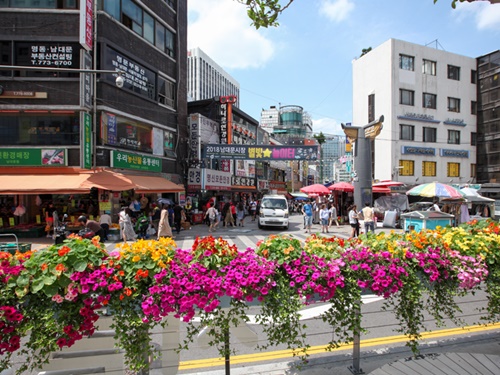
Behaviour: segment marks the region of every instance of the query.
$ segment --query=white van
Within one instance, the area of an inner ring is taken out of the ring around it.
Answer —
[[[288,202],[285,196],[281,195],[265,195],[262,199],[260,205],[260,209],[258,215],[258,227],[262,228],[266,226],[271,226],[282,227],[288,230],[289,224],[289,215]]]

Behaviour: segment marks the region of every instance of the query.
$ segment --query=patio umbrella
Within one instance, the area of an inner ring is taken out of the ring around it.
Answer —
[[[301,188],[300,191],[307,194],[330,195],[330,189],[321,184],[314,184]]]
[[[386,187],[397,186],[401,186],[405,184],[403,182],[388,180],[383,180],[373,184],[373,187]]]
[[[429,183],[418,185],[406,192],[407,195],[429,197],[452,198],[462,198],[463,194],[457,189],[449,185],[437,182],[433,182]]]
[[[156,201],[160,204],[173,205],[174,205],[174,203],[171,199],[167,198],[160,198]]]
[[[353,192],[354,190],[354,186],[351,184],[347,182],[339,182],[334,184],[333,184],[328,187],[329,190],[334,191],[349,192]]]

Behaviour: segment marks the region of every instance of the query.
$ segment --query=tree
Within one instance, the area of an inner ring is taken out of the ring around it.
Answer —
[[[321,132],[318,134],[316,134],[312,137],[314,137],[320,146],[319,152],[320,150],[320,156],[319,160],[320,164],[320,182],[323,183],[323,169],[322,150],[322,144],[325,143],[326,139],[325,135]]]
[[[254,25],[256,29],[262,27],[266,28],[270,26],[279,26],[278,19],[281,13],[291,5],[294,0],[285,0],[286,5],[282,6],[281,4],[281,0],[236,0],[237,2],[246,5],[248,17],[252,20],[252,25]],[[488,1],[492,4],[500,4],[500,0],[452,0],[451,4],[452,8],[456,8],[456,2],[465,2]],[[434,0],[435,4],[438,0]]]
[[[365,55],[371,51],[372,49],[372,47],[370,47],[362,49],[362,52],[360,56],[361,57]]]

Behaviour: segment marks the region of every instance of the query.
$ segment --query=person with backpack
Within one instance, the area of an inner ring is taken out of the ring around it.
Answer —
[[[207,210],[205,214],[205,218],[209,217],[208,218],[210,222],[209,232],[217,231],[216,230],[217,219],[217,215],[218,213],[216,207],[215,209],[215,204],[212,202]]]

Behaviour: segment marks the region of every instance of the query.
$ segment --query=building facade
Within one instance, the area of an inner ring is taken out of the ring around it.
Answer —
[[[391,39],[353,62],[353,121],[356,126],[363,126],[384,114],[385,119],[381,133],[375,140],[373,149],[374,161],[374,179],[384,180],[393,179],[410,184],[436,181],[458,183],[472,182],[476,175],[476,140],[477,76],[475,59],[399,40]]]
[[[322,163],[323,173],[323,180],[325,181],[332,182],[337,181],[336,176],[336,168],[341,164],[336,164],[340,158],[344,156],[346,152],[346,136],[325,136],[325,142],[321,146],[322,150],[320,163]]]
[[[186,97],[187,1],[135,0],[84,2],[90,8],[79,9],[80,1],[11,1],[0,1],[0,20],[3,30],[0,40],[0,64],[17,68],[0,70],[0,155],[0,174],[4,176],[14,174],[30,174],[75,175],[103,169],[138,176],[155,177],[181,185],[183,172],[178,162],[187,155],[187,101]],[[80,29],[81,21],[91,26],[86,31],[83,45]],[[60,68],[92,70],[87,74],[58,70]],[[94,185],[105,190],[116,188],[102,182]],[[114,82],[119,74],[123,80],[119,88]],[[160,187],[150,191],[161,192]]]
[[[199,48],[195,48],[188,51],[188,96],[190,100],[195,101],[214,98],[216,96],[227,96],[232,95],[236,96],[236,101],[235,106],[239,108],[240,88],[239,83],[204,52]]]
[[[500,183],[500,50],[496,51],[480,57],[477,59],[478,69],[478,94],[477,113],[478,117],[477,132],[477,183]]]

